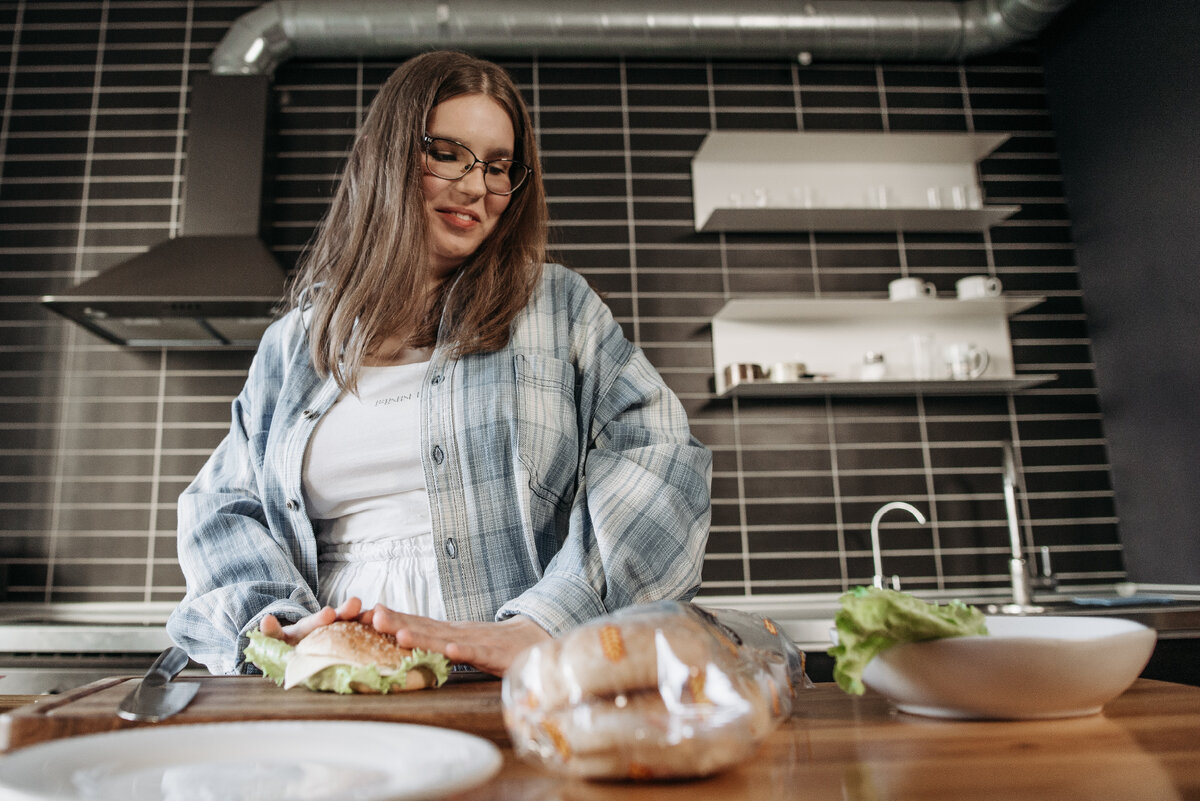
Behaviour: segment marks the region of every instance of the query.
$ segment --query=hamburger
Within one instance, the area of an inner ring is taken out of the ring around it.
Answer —
[[[394,637],[357,621],[340,621],[316,629],[294,646],[255,631],[250,634],[250,643],[245,650],[246,659],[261,669],[265,675],[286,689],[302,686],[311,690],[341,693],[364,693],[383,694],[437,687],[447,680],[450,664],[442,654],[399,646]]]

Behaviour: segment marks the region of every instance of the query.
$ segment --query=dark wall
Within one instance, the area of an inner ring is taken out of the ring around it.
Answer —
[[[714,450],[714,515],[704,570],[705,595],[834,592],[871,580],[869,524],[875,509],[892,500],[907,500],[929,514],[930,526],[887,521],[885,567],[912,589],[1006,586],[1008,543],[1002,491],[1000,442],[1014,439],[1021,473],[1020,513],[1031,542],[1050,549],[1064,583],[1111,582],[1124,577],[1090,348],[1038,51],[1024,48],[966,64],[813,63],[675,58],[503,59],[530,104],[543,150],[556,256],[604,290],[615,316],[686,404],[696,435]],[[259,0],[61,0],[52,4],[0,1],[0,326],[0,560],[8,569],[8,600],[173,602],[183,591],[175,550],[175,500],[229,427],[230,403],[245,379],[250,353],[133,352],[117,348],[46,312],[37,299],[99,273],[179,231],[190,81],[235,20]],[[773,294],[884,299],[888,282],[905,273],[932,280],[944,294],[965,274],[994,273],[1008,291],[1047,297],[1012,321],[1016,371],[1058,374],[1059,380],[1024,393],[965,397],[730,399],[714,397],[710,319],[729,298]],[[690,160],[710,129],[1004,133],[1011,138],[980,167],[989,201],[1021,206],[1019,214],[989,231],[948,234],[889,233],[697,234],[692,217]],[[272,82],[277,124],[270,147],[269,238],[282,264],[292,264],[320,219],[364,108],[397,60],[295,60],[283,65]]]
[[[1127,566],[1131,580],[1146,582],[1200,583],[1200,136],[1200,11],[1191,0],[1100,0],[1076,5],[1046,36],[1045,74],[1078,257],[1084,306],[1089,320]]]

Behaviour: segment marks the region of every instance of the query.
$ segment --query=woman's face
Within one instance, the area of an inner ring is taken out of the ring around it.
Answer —
[[[452,272],[474,253],[494,230],[512,196],[489,193],[484,185],[483,164],[476,164],[467,175],[456,181],[445,180],[425,172],[421,183],[430,234],[432,268],[439,277]],[[481,160],[513,157],[515,136],[511,121],[502,106],[486,94],[466,94],[447,100],[432,108],[425,131],[432,137],[449,139],[465,145]]]

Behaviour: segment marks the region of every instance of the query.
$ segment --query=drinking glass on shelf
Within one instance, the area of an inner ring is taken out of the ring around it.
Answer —
[[[889,200],[891,192],[888,186],[884,185],[873,185],[867,189],[867,207],[872,208],[884,209],[889,207]]]
[[[816,204],[816,194],[812,186],[794,186],[791,191],[791,197],[792,205],[797,208],[813,208]]]
[[[982,206],[982,195],[981,191],[977,186],[969,185],[957,185],[950,188],[950,199],[951,207],[958,210],[969,209],[980,209]]]
[[[934,378],[934,365],[936,360],[933,335],[925,333],[918,333],[910,336],[912,363],[912,377],[917,380],[930,380]]]
[[[966,187],[961,185],[951,186],[950,193],[951,205],[953,209],[960,210],[966,208],[967,202]]]

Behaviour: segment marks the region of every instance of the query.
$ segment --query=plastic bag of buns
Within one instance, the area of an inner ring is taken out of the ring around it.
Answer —
[[[804,655],[770,619],[732,610],[712,610],[690,603],[667,601],[630,607],[597,619],[523,652],[505,674],[502,687],[504,718],[517,755],[562,775],[592,779],[674,779],[710,775],[747,759],[766,736],[791,715],[798,691],[812,686],[804,670]]]

